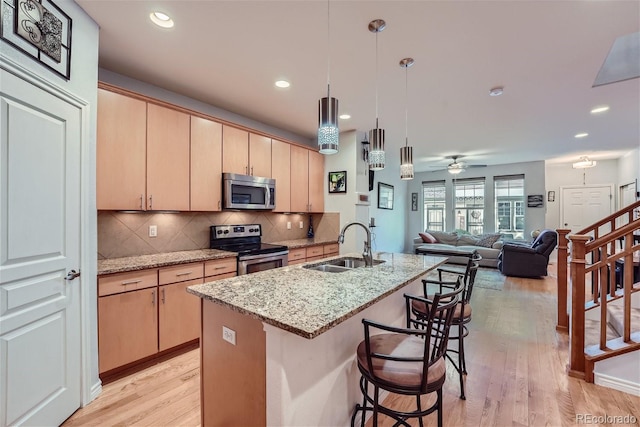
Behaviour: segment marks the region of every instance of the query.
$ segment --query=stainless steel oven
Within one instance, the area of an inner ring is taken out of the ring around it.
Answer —
[[[261,243],[261,224],[250,224],[248,225],[215,225],[210,227],[210,248],[223,250],[237,253],[238,265],[238,275],[248,274],[275,268],[282,267],[288,265],[288,247],[286,246]]]

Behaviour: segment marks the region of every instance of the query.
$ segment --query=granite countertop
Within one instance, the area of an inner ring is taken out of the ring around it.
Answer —
[[[267,243],[287,246],[291,249],[303,248],[306,247],[334,243],[338,243],[337,236],[332,239],[323,238],[325,239],[317,238],[309,238],[289,240],[274,242],[269,242]]]
[[[212,249],[201,249],[199,250],[183,251],[175,252],[108,259],[98,260],[97,274],[102,275],[147,269],[188,263],[233,257],[236,257],[237,253]]]
[[[188,292],[227,307],[238,312],[257,318],[264,322],[311,340],[385,297],[422,276],[429,271],[446,261],[446,257],[385,253],[380,256],[385,262],[370,268],[363,267],[340,273],[322,272],[303,268],[304,265],[319,264],[315,262],[284,267],[188,287]],[[362,258],[360,254],[347,254],[330,258],[340,258],[345,256]]]

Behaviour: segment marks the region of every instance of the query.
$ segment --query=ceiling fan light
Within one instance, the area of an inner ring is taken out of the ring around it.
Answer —
[[[460,167],[450,167],[452,166],[448,167],[448,172],[451,174],[455,175],[459,174],[464,171],[464,169]]]

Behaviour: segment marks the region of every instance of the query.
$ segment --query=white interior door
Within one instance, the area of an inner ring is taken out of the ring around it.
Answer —
[[[613,186],[609,185],[604,185],[600,186],[561,187],[561,201],[562,205],[561,216],[561,222],[564,228],[571,229],[573,233],[578,231],[597,222],[613,213]],[[610,226],[608,225],[600,230],[601,234],[609,231]]]
[[[64,280],[70,270],[80,270],[80,166],[81,110],[62,99],[1,69],[0,80],[0,377],[0,425],[58,425],[77,409],[81,403],[80,292],[80,279]]]

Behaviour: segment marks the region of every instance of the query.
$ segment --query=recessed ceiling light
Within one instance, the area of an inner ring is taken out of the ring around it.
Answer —
[[[284,80],[279,80],[275,82],[275,86],[279,87],[280,88],[286,88],[290,87],[290,83],[288,81]]]
[[[174,22],[171,18],[171,17],[166,14],[162,12],[159,12],[155,11],[157,12],[152,12],[150,15],[150,20],[155,24],[163,28],[171,28],[174,26]]]
[[[597,107],[596,107],[591,110],[591,113],[594,114],[601,113],[609,110],[610,107],[605,105]]]
[[[345,120],[349,119],[352,117],[348,114],[341,114],[339,117],[340,119]]]
[[[492,96],[499,96],[503,94],[504,90],[504,88],[502,87],[495,87],[491,89],[490,90],[489,95]]]
[[[579,133],[574,136],[576,138],[583,138],[588,136],[589,134],[585,132],[581,133]]]

